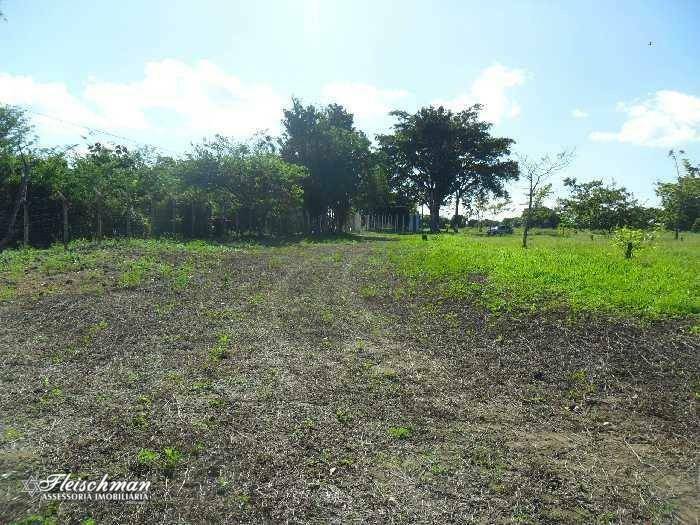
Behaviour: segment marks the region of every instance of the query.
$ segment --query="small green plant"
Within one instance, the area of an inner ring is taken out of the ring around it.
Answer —
[[[40,404],[43,405],[57,404],[61,402],[63,398],[63,393],[62,389],[58,387],[52,386],[47,377],[45,377],[43,381],[46,391],[39,399]]]
[[[5,442],[11,442],[16,441],[22,438],[23,436],[22,432],[12,427],[7,426],[4,430],[2,435]]]
[[[163,469],[167,471],[173,471],[178,465],[182,458],[182,453],[175,448],[171,447],[167,447],[163,449]]]
[[[229,355],[229,349],[231,337],[230,335],[225,333],[221,333],[218,337],[215,345],[211,348],[209,352],[209,356],[212,361],[218,361],[227,358]]]
[[[150,470],[161,470],[166,476],[170,476],[177,467],[182,459],[183,455],[179,450],[173,447],[164,447],[161,453],[152,449],[141,449],[138,453],[136,458],[137,464]]]
[[[622,249],[626,259],[632,258],[633,252],[642,248],[650,246],[655,238],[652,232],[624,227],[616,230],[612,239],[612,244]]]
[[[194,272],[194,268],[188,264],[181,267],[174,271],[171,277],[171,281],[173,289],[177,291],[183,291],[188,285]]]
[[[245,494],[238,494],[233,497],[233,500],[237,502],[241,507],[244,507],[250,504],[251,498],[249,495]]]
[[[160,458],[160,454],[158,452],[151,449],[142,449],[138,452],[136,460],[139,464],[144,466],[148,468],[156,468],[158,464]]]
[[[336,411],[336,418],[341,424],[346,425],[352,420],[352,414],[348,409],[344,408],[338,408]]]
[[[569,374],[569,381],[571,388],[569,391],[569,396],[572,400],[577,401],[584,400],[587,396],[595,391],[595,386],[589,379],[586,370],[577,370]]]
[[[321,312],[321,316],[322,320],[325,324],[332,324],[335,317],[332,311],[327,309],[325,309]]]
[[[230,491],[232,485],[232,481],[227,478],[223,476],[219,476],[216,480],[216,491],[218,495],[223,495]]]
[[[398,426],[400,427],[391,427],[388,429],[388,433],[392,438],[397,439],[407,439],[412,436],[413,432],[412,428],[408,427]]]
[[[376,286],[364,286],[360,288],[360,296],[365,299],[371,299],[376,297],[380,294]]]

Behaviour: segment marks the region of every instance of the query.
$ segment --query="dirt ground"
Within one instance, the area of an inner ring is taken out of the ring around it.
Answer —
[[[0,306],[0,523],[54,523],[677,523],[699,523],[698,400],[700,393],[700,356],[697,337],[684,321],[645,323],[570,315],[565,312],[496,315],[474,304],[443,300],[396,277],[382,262],[386,241],[241,249],[191,257],[193,275],[185,287],[174,287],[166,279],[149,279],[129,287],[119,286],[114,265],[37,277],[33,289]],[[60,472],[88,478],[144,479],[152,482],[149,502],[46,502],[23,491],[23,479]]]

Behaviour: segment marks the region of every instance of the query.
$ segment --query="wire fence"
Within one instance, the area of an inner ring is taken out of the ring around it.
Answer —
[[[421,218],[420,214],[400,213],[368,214],[352,212],[340,220],[331,213],[312,215],[301,209],[289,210],[283,213],[269,213],[250,207],[240,206],[236,208],[218,205],[205,201],[167,196],[147,199],[134,206],[122,200],[105,202],[98,194],[90,202],[70,203],[51,193],[46,187],[29,185],[24,196],[17,195],[21,188],[15,186],[13,191],[3,191],[0,195],[0,237],[10,234],[8,246],[21,245],[43,247],[77,238],[85,238],[99,240],[105,237],[166,237],[224,240],[250,236],[289,236],[302,234],[357,233],[365,231],[401,233],[414,233],[420,230]],[[13,226],[9,232],[17,197],[21,202]]]

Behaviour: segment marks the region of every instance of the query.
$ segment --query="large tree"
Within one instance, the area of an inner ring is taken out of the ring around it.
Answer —
[[[283,122],[284,130],[281,140],[281,156],[285,161],[305,167],[308,171],[308,175],[303,182],[305,208],[312,217],[328,217],[334,230],[338,231],[342,229],[351,205],[351,199],[357,194],[360,181],[369,166],[370,144],[366,136],[355,128],[353,116],[341,106],[334,104],[319,108],[312,105],[304,106],[300,100],[293,98],[291,108],[285,109]]]
[[[26,115],[25,111],[18,107],[0,105],[0,186],[6,184],[15,176],[17,171],[21,172],[20,180],[7,222],[7,227],[5,231],[0,231],[0,251],[14,238],[15,226],[20,207],[24,205],[26,219],[27,206],[26,200],[31,168],[31,153],[30,148],[34,142],[33,129]]]
[[[601,180],[579,183],[573,178],[564,179],[564,184],[570,191],[569,197],[561,200],[561,211],[567,223],[582,229],[611,231],[616,228],[628,225],[633,214],[637,213],[638,203],[626,188],[617,186],[614,183],[607,185]]]
[[[392,185],[422,204],[427,204],[430,211],[430,228],[434,232],[439,230],[439,210],[453,194],[460,200],[472,200],[474,195],[493,194],[499,196],[505,196],[504,181],[518,178],[517,164],[507,159],[513,140],[504,138],[494,138],[489,134],[491,125],[478,119],[480,106],[476,105],[456,113],[442,107],[423,107],[414,115],[400,110],[390,113],[397,119],[393,134],[377,137],[390,162],[392,169],[391,179]]]
[[[700,213],[700,166],[694,166],[685,158],[683,162],[684,170],[682,174],[677,163],[677,153],[672,150],[668,154],[674,161],[676,165],[677,181],[669,183],[657,183],[656,192],[661,199],[662,209],[661,217],[666,227],[673,230],[677,240],[680,231],[691,229]],[[681,149],[678,153],[684,153]]]

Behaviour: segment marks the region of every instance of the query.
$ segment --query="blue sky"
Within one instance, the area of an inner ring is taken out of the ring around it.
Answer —
[[[477,101],[486,104],[484,116],[495,123],[494,133],[515,138],[517,151],[533,156],[575,146],[578,156],[565,175],[587,180],[594,178],[613,179],[633,191],[643,202],[655,203],[653,183],[674,177],[673,165],[666,155],[669,148],[684,149],[690,159],[700,163],[700,1],[604,2],[328,1],[235,2],[231,1],[95,1],[3,0],[0,5],[8,20],[0,23],[0,102],[30,106],[38,112],[181,152],[191,142],[218,132],[243,138],[261,127],[278,134],[281,109],[293,94],[311,103],[340,102],[354,112],[359,126],[370,134],[387,130],[391,122],[385,113],[394,108],[414,110],[423,105],[439,102],[456,109]],[[36,121],[43,144],[85,143],[85,139],[109,141],[109,137],[87,134],[85,129],[37,116]],[[514,202],[520,202],[520,183],[512,188]]]

